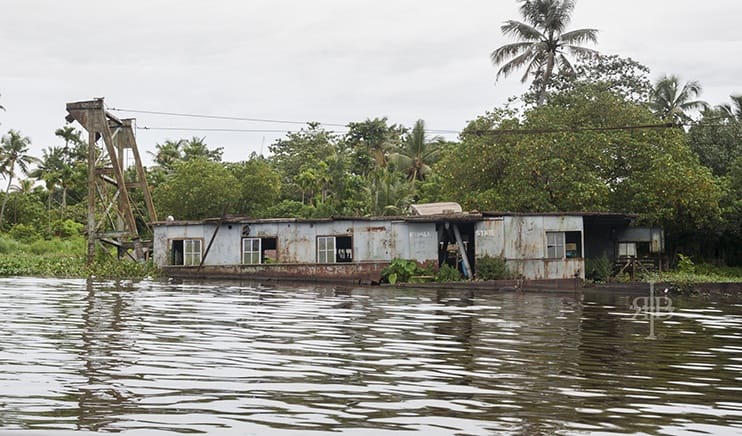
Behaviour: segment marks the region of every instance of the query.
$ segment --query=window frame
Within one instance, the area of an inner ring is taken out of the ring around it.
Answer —
[[[565,231],[546,231],[546,259],[565,259]],[[552,241],[550,237],[557,237],[558,239]]]
[[[322,264],[337,263],[336,259],[337,255],[336,250],[336,236],[317,236],[316,243],[316,257],[317,263]],[[332,249],[328,248],[327,241],[332,241]],[[325,242],[322,245],[320,241]],[[329,256],[332,259],[328,259]]]
[[[256,237],[242,237],[242,250],[241,263],[244,265],[258,265],[263,263],[262,258],[262,238]],[[246,250],[246,246],[249,241],[251,250]],[[257,240],[257,250],[254,250],[254,244]],[[249,262],[247,261],[248,254],[250,257]],[[252,261],[257,259],[257,262]]]
[[[174,238],[169,240],[170,252],[170,265],[177,266],[198,266],[201,264],[203,257],[203,242],[202,238]],[[181,253],[180,263],[175,263],[176,254],[175,249],[175,242],[181,242],[180,247],[180,255]]]

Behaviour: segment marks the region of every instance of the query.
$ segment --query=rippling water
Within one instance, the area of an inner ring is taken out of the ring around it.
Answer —
[[[95,283],[73,280],[0,278],[0,429],[17,433],[21,430],[78,430],[156,434],[190,433],[302,435],[336,433],[359,435],[395,434],[468,435],[511,434],[742,434],[742,302],[673,298],[671,314],[651,321],[631,307],[634,297],[603,293],[567,294],[503,293],[476,291],[369,288],[264,287],[227,283]]]

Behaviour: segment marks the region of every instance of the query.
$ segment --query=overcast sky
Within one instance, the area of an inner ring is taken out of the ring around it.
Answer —
[[[506,19],[520,19],[516,0],[461,0],[456,2],[433,0],[244,0],[240,1],[146,0],[111,1],[91,0],[3,0],[0,31],[0,102],[7,110],[0,113],[0,130],[16,129],[32,139],[32,153],[41,157],[41,149],[62,143],[52,132],[65,124],[65,103],[104,97],[108,108],[341,124],[380,116],[409,127],[421,117],[430,130],[460,130],[466,122],[525,90],[518,73],[495,82],[496,68],[489,62],[490,51],[510,41],[501,34],[499,27]],[[570,29],[589,27],[600,29],[598,51],[632,58],[651,68],[653,80],[666,72],[702,82],[702,98],[713,104],[728,102],[728,95],[742,93],[742,0],[578,0]],[[268,154],[268,146],[284,132],[217,132],[153,129],[136,131],[140,151],[145,155],[166,139],[205,137],[209,147],[223,146],[225,161],[245,160],[252,151]],[[136,117],[138,126],[155,128],[298,129],[299,125],[186,118],[111,110],[122,118]]]

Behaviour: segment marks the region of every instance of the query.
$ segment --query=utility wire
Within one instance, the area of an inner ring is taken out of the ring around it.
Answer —
[[[282,124],[303,125],[309,124],[309,121],[282,120],[278,119],[267,119],[246,117],[226,116],[172,112],[142,110],[119,108],[115,108],[111,107],[106,109],[113,111],[157,115],[194,118],[257,122]],[[214,129],[213,131],[255,132],[284,132],[287,130],[267,130],[235,129]],[[189,128],[170,128],[150,127],[144,129],[155,130],[204,130],[208,131],[207,129]],[[443,129],[426,129],[427,132],[434,133],[445,133],[458,134],[459,130]],[[318,122],[320,125],[325,126],[347,128],[347,124]]]
[[[272,123],[287,124],[294,124],[303,125],[309,123],[306,121],[299,121],[255,118],[228,116],[211,115],[169,112],[153,111],[117,108],[109,108],[109,110],[132,113],[139,113],[157,115],[161,115],[196,118],[215,119],[238,121],[246,121]],[[342,124],[322,123],[323,125],[341,127],[346,127]]]
[[[668,122],[667,123],[604,127],[545,128],[541,129],[497,129],[473,131],[469,133],[480,136],[513,134],[518,135],[535,134],[568,133],[591,131],[611,131],[645,129],[672,128],[680,128],[685,124]],[[123,112],[195,118],[228,120],[301,125],[310,123],[305,121],[254,118],[171,112],[141,110],[120,108],[109,108],[109,110]],[[137,126],[138,130],[198,131],[211,132],[271,133],[284,133],[289,130],[271,129],[245,129],[223,128],[206,128]],[[425,129],[431,133],[441,133],[458,134],[460,131],[441,129]],[[323,126],[340,127],[347,129],[347,125],[336,123],[318,123]],[[329,133],[341,133],[333,130]]]
[[[523,129],[499,129],[474,131],[473,134],[480,136],[491,135],[520,134],[539,134],[562,133],[566,133],[590,131],[609,131],[626,130],[645,129],[668,128],[677,128],[682,127],[682,124],[669,123],[622,126],[604,127],[586,127],[564,128]]]
[[[257,133],[284,133],[288,132],[287,130],[277,129],[243,129],[221,128],[201,128],[179,127],[162,127],[138,126],[136,130],[153,130],[176,131],[194,131],[217,132],[234,132]],[[329,132],[335,133],[335,131],[326,131]]]

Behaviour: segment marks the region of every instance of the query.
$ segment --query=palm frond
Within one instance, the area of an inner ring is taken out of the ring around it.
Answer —
[[[543,39],[546,37],[538,29],[528,24],[512,20],[508,20],[501,27],[502,33],[506,36],[510,36],[522,41],[538,41]]]
[[[593,28],[585,28],[571,31],[561,34],[561,39],[565,45],[581,44],[589,42],[597,45],[597,38],[598,30]]]

